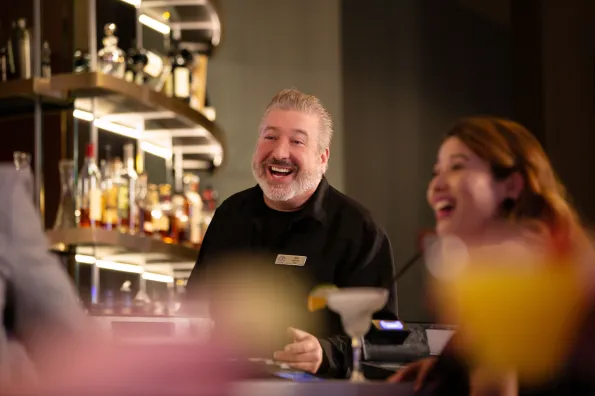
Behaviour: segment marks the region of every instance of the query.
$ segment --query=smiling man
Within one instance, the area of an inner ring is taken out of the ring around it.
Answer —
[[[333,128],[331,117],[318,98],[289,88],[280,92],[273,98],[266,109],[259,128],[258,138],[252,161],[252,171],[258,185],[230,197],[218,208],[205,236],[196,264],[187,285],[188,296],[192,299],[204,292],[204,282],[215,267],[223,265],[215,258],[235,252],[266,253],[267,257],[259,267],[249,260],[235,265],[254,266],[240,269],[254,276],[275,273],[269,287],[251,288],[253,293],[270,293],[273,288],[280,289],[276,296],[267,299],[279,302],[276,307],[267,306],[264,314],[276,318],[273,322],[289,327],[289,341],[274,353],[274,358],[297,369],[326,376],[341,377],[348,375],[351,364],[351,350],[349,338],[345,336],[338,316],[326,309],[315,313],[307,313],[307,291],[320,284],[333,284],[339,287],[382,287],[391,290],[387,307],[376,316],[382,319],[396,319],[396,295],[393,281],[394,267],[390,243],[385,233],[374,221],[368,211],[356,202],[330,186],[324,175],[328,166]],[[298,289],[306,292],[295,296],[294,302],[298,307],[288,307],[283,295]],[[230,278],[241,270],[227,269]],[[305,314],[296,314],[301,308]],[[313,321],[301,319],[315,317]],[[264,315],[261,311],[253,315]]]

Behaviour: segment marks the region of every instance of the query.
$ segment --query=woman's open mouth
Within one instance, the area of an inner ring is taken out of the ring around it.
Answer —
[[[450,218],[454,213],[456,207],[454,200],[446,199],[437,202],[434,206],[434,210],[436,215],[436,219],[439,220]]]

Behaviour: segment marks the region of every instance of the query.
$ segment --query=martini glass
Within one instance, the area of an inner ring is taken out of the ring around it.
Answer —
[[[351,382],[364,382],[365,378],[361,369],[361,360],[362,342],[363,338],[370,328],[373,314],[383,308],[387,302],[388,298],[388,290],[380,288],[355,287],[353,288],[344,288],[330,292],[327,298],[327,304],[329,308],[341,316],[343,326],[346,333],[351,337],[353,354],[353,365],[351,377]]]

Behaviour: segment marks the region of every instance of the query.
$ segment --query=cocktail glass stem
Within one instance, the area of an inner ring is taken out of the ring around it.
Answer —
[[[366,380],[361,369],[361,357],[362,345],[360,337],[352,337],[353,364],[351,379],[352,382],[362,382]]]

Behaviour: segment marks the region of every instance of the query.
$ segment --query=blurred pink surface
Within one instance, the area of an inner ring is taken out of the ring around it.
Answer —
[[[102,395],[106,396],[129,395],[218,395],[226,394],[231,381],[241,375],[237,365],[232,365],[227,359],[223,348],[218,347],[212,343],[206,344],[183,342],[158,345],[123,345],[108,341],[92,341],[90,338],[83,348],[65,342],[63,346],[49,348],[46,357],[41,365],[39,379],[36,383],[16,384],[8,390],[5,386],[2,395]]]

